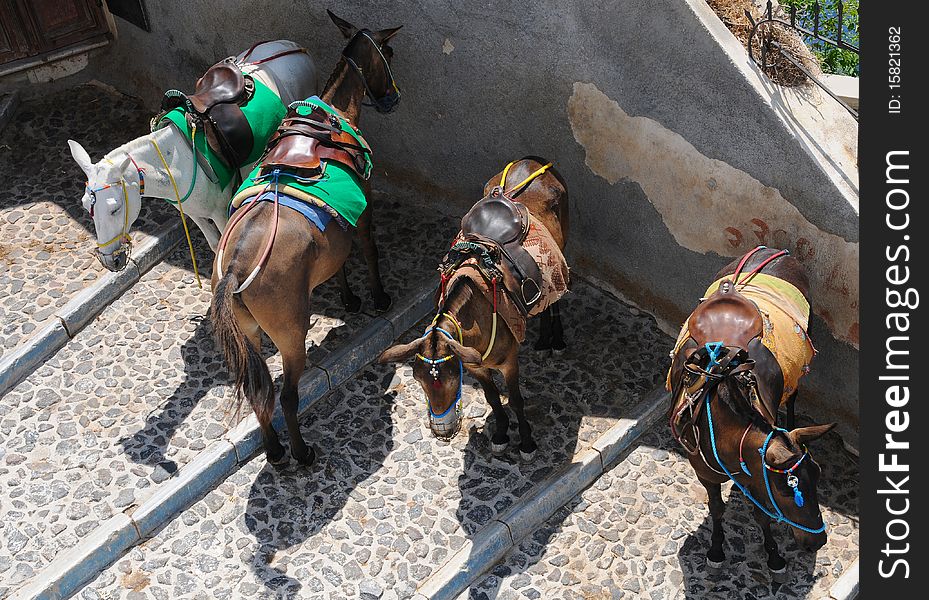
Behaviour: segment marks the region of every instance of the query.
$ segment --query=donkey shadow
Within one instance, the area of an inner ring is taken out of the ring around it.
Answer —
[[[308,470],[294,461],[281,468],[265,464],[252,483],[245,509],[245,527],[258,543],[256,548],[246,549],[245,560],[271,595],[282,598],[304,597],[309,593],[322,593],[322,584],[317,578],[326,576],[326,570],[319,571],[309,564],[292,570],[294,577],[287,573],[287,563],[276,563],[275,558],[278,553],[291,547],[323,543],[323,535],[311,540],[329,524],[337,519],[356,532],[362,525],[362,517],[342,513],[344,507],[357,486],[381,469],[386,458],[394,449],[392,408],[396,394],[386,391],[393,376],[393,368],[373,367],[374,377],[353,380],[356,390],[337,388],[301,419],[301,428],[305,438],[317,451],[317,462]],[[364,396],[363,402],[349,401],[360,394]]]
[[[616,300],[582,283],[576,287],[582,293],[566,296],[561,302],[568,347],[564,353],[552,355],[532,350],[533,334],[529,334],[520,356],[521,380],[528,418],[539,447],[531,461],[525,462],[520,459],[515,443],[519,438],[515,416],[510,415],[510,445],[503,455],[492,455],[488,435],[496,425],[488,406],[483,432],[472,424],[465,450],[465,467],[458,480],[461,496],[457,516],[463,530],[469,536],[498,516],[549,475],[571,461],[574,455],[588,446],[618,419],[626,415],[638,401],[660,381],[667,368],[666,358],[647,349],[667,342],[649,316],[633,313],[620,317],[628,309],[610,310],[610,304],[618,305]],[[480,590],[472,588],[470,594],[473,598],[495,597],[501,591],[488,576],[506,577],[513,574],[513,566],[521,572],[542,558],[546,547],[579,501],[576,497],[554,513],[528,537],[517,544],[525,555],[538,558],[519,565],[497,565],[485,579],[479,579]],[[591,426],[584,426],[584,419],[591,419]],[[484,403],[483,394],[477,393],[478,400]]]
[[[683,573],[685,597],[694,599],[711,597],[767,598],[775,595],[790,598],[826,595],[827,589],[814,594],[819,579],[840,565],[850,566],[853,556],[841,556],[833,563],[835,551],[830,551],[830,545],[837,543],[846,548],[846,540],[838,541],[831,536],[822,550],[816,553],[800,549],[786,525],[773,525],[772,530],[781,554],[788,563],[789,580],[782,585],[772,581],[767,565],[761,530],[754,519],[751,503],[733,486],[727,499],[724,525],[726,558],[720,575],[713,576],[706,573],[706,553],[711,544],[712,518],[707,510],[703,522],[684,539],[678,554],[678,562]],[[814,443],[810,450],[823,468],[817,492],[820,504],[828,523],[830,513],[839,513],[854,523],[858,520],[858,487],[857,461],[850,461],[839,436],[834,431]],[[671,442],[666,442],[665,448],[681,457],[685,468],[690,469],[681,450]],[[854,546],[848,551],[858,557]],[[841,530],[848,526],[842,524],[837,529]],[[799,425],[812,425],[809,421]]]
[[[211,438],[222,435],[230,426],[233,409],[233,399],[229,390],[231,379],[221,352],[215,345],[212,327],[208,317],[202,315],[190,318],[197,323],[196,331],[181,345],[181,358],[185,371],[182,383],[165,399],[149,412],[143,425],[133,434],[120,440],[125,453],[133,462],[148,465],[155,469],[155,478],[159,479],[173,474],[181,466],[166,456],[173,437],[197,408],[202,414],[223,415],[221,419],[205,417],[201,434],[206,434],[208,439],[199,438],[193,441],[195,451],[207,445]],[[337,326],[328,330],[321,342],[308,347],[307,367],[313,365],[320,355],[337,344],[347,334],[345,326]],[[266,338],[262,346],[262,354],[266,361],[278,352]],[[342,309],[324,309],[324,316],[344,317]],[[282,376],[279,372],[274,378],[275,394],[280,392]],[[244,399],[240,416],[247,416],[250,409]],[[213,431],[217,426],[222,430]]]

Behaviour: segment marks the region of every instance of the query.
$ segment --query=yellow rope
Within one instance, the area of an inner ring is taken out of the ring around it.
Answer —
[[[434,327],[437,323],[440,316],[444,316],[451,320],[455,326],[457,330],[459,338],[459,343],[463,344],[463,331],[459,323],[455,317],[449,313],[444,312],[436,315],[433,320],[431,326]]]
[[[489,344],[486,350],[482,356],[482,361],[487,359],[493,349],[497,330],[497,313],[495,310],[493,314],[492,328],[491,339]]]
[[[504,192],[506,195],[510,195],[514,192],[520,189],[542,174],[551,167],[554,165],[551,161],[534,172],[527,177],[521,182],[509,190]],[[513,161],[506,166],[503,172],[501,179],[500,187],[505,189],[506,177],[511,166],[518,161]]]
[[[173,187],[181,217],[182,223],[189,249],[193,267],[198,286],[202,290],[202,285],[199,274],[195,255],[191,239],[180,199],[180,197],[176,182],[162,153],[155,140],[151,137],[150,140],[163,164]],[[196,155],[194,159],[196,162]]]

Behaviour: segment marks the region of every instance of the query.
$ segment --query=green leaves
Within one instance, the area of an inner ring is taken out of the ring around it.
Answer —
[[[839,48],[810,36],[805,36],[805,42],[819,61],[823,72],[856,77],[859,76],[859,57],[857,53]],[[842,4],[842,40],[856,47],[859,43],[859,0],[845,0]],[[839,0],[823,0],[819,2],[820,12],[818,31],[821,36],[836,40],[838,27],[838,9]],[[782,0],[782,5],[786,11],[795,6],[797,10],[796,24],[812,31],[814,24],[814,6],[818,0]]]

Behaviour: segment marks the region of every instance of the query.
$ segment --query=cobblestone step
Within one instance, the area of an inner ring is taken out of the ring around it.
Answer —
[[[166,257],[183,237],[180,222],[175,222],[164,225],[156,235],[144,237],[144,241],[138,245],[126,268],[119,272],[108,272],[77,293],[66,303],[53,311],[52,316],[20,342],[17,346],[0,357],[0,397],[24,379],[63,346],[111,303],[140,279],[151,268]]]
[[[69,301],[110,274],[93,258],[94,230],[92,220],[81,205],[85,177],[72,158],[67,143],[68,138],[80,141],[96,160],[117,146],[148,131],[149,113],[138,100],[92,85],[84,85],[23,101],[6,127],[0,130],[0,161],[3,165],[5,193],[0,198],[0,351],[4,356],[48,325]],[[160,200],[144,201],[132,235],[137,248],[151,242],[164,226],[178,221],[177,210]],[[7,390],[0,385],[0,394]]]
[[[728,499],[725,524],[727,560],[720,577],[707,576],[704,567],[712,526],[706,503],[706,492],[693,475],[691,467],[671,437],[666,422],[659,422],[612,468],[526,536],[478,582],[460,596],[476,600],[623,598],[675,599],[680,598],[824,598],[851,599],[857,578],[858,538],[858,463],[847,454],[839,437],[833,433],[816,442],[813,451],[824,471],[819,486],[820,501],[829,530],[829,542],[815,555],[799,550],[785,525],[775,526],[775,535],[788,562],[789,580],[783,585],[771,583],[759,531],[751,515],[751,504],[736,491],[724,490],[724,499]]]
[[[0,483],[9,493],[0,501],[5,543],[0,549],[0,597],[20,587],[55,560],[72,562],[82,555],[82,540],[94,534],[104,545],[111,542],[99,533],[104,526],[128,532],[124,513],[184,473],[183,469],[225,437],[237,434],[238,458],[247,458],[257,446],[242,424],[230,434],[231,418],[225,410],[228,378],[205,316],[210,298],[208,290],[198,290],[186,265],[186,248],[179,246],[167,260],[154,268],[38,370],[8,393],[0,410]],[[454,233],[454,222],[408,199],[398,203],[395,192],[376,192],[378,237],[386,289],[402,304],[400,296],[433,281],[434,260]],[[314,297],[314,325],[308,336],[309,365],[321,364],[334,376],[333,385],[364,363],[347,349],[359,347],[358,340],[348,341],[372,322],[380,323],[379,332],[392,327],[388,321],[368,313],[348,315],[341,308],[335,283],[320,287]],[[198,234],[196,247],[204,281],[209,282],[212,253]],[[364,290],[365,269],[356,255],[349,262],[350,280],[357,293]],[[303,389],[309,394],[314,381],[328,388],[330,379],[323,371],[311,369]],[[161,508],[146,514],[145,526],[153,528],[171,511]],[[274,375],[280,373],[280,359],[269,345],[265,349]],[[410,325],[409,319],[398,324],[399,331]],[[62,578],[63,589],[75,583]]]
[[[659,383],[667,362],[665,348],[672,342],[651,319],[583,282],[577,282],[562,311],[569,334],[569,350],[557,357],[539,355],[526,346],[521,357],[523,383],[540,450],[532,462],[522,462],[515,447],[499,457],[491,454],[485,429],[494,426],[481,393],[470,380],[464,391],[465,422],[461,433],[449,443],[432,438],[426,423],[422,393],[408,365],[369,365],[313,406],[301,420],[305,436],[315,444],[319,462],[308,470],[292,464],[282,469],[272,468],[261,455],[239,467],[233,474],[163,528],[104,571],[78,593],[78,598],[209,597],[405,598],[481,530],[533,493],[542,482],[592,445],[621,418],[633,414],[645,394]],[[402,336],[405,341],[421,334],[427,323],[422,321]],[[514,419],[512,439],[518,439]]]

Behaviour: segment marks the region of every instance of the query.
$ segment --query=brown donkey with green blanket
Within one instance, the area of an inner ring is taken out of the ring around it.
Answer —
[[[400,99],[388,62],[393,53],[387,43],[400,28],[375,31],[357,28],[329,12],[331,18],[349,41],[320,98],[294,103],[261,161],[242,188],[262,180],[265,192],[246,199],[230,221],[219,244],[212,280],[214,295],[210,313],[214,331],[235,380],[236,398],[240,402],[243,391],[260,422],[264,447],[269,463],[285,462],[285,452],[271,423],[275,404],[273,380],[261,352],[261,333],[266,332],[282,354],[284,371],[281,404],[291,442],[291,454],[302,464],[311,465],[316,453],[302,438],[297,417],[298,383],[307,361],[305,341],[310,319],[310,295],[317,286],[338,274],[342,300],[350,311],[360,310],[360,300],[349,289],[343,265],[352,247],[353,226],[357,227],[368,268],[370,287],[376,310],[386,310],[392,304],[380,281],[377,250],[374,243],[369,198],[370,151],[357,129],[362,103],[366,94],[379,112],[389,112]],[[354,214],[338,215],[331,210],[342,203],[356,207]]]

